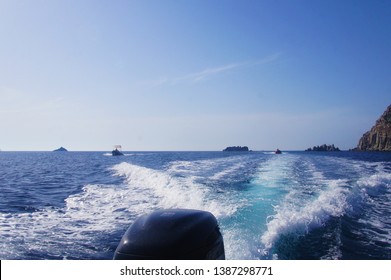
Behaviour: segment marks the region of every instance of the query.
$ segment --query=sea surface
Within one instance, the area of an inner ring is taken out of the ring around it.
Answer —
[[[391,259],[391,153],[321,152],[284,152],[280,156],[270,152],[125,152],[125,156],[114,157],[104,152],[0,152],[0,259],[112,259],[115,250],[123,234],[136,218],[158,209],[186,208],[210,211],[216,216],[223,236],[227,259]]]

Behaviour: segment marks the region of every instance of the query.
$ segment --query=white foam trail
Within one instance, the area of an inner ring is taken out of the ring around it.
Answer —
[[[267,255],[276,241],[281,235],[293,233],[298,234],[305,234],[312,228],[322,226],[331,216],[340,216],[344,214],[349,205],[347,201],[347,180],[327,180],[322,172],[318,170],[312,160],[304,157],[303,158],[294,156],[278,157],[268,162],[268,164],[260,169],[259,184],[265,187],[272,187],[285,192],[285,196],[279,200],[278,205],[274,206],[274,213],[267,218],[266,223],[266,230],[262,235],[260,239],[262,245],[260,250],[263,255]]]
[[[376,174],[375,174],[361,178],[357,183],[359,187],[364,188],[386,187],[387,188],[391,187],[391,173],[381,172]]]
[[[227,259],[236,260],[246,260],[253,259],[252,250],[251,246],[248,240],[243,237],[243,228],[231,228],[224,231],[223,234],[224,241],[225,253]]]
[[[322,226],[331,217],[338,217],[344,214],[349,205],[347,201],[347,192],[345,188],[342,187],[346,186],[346,180],[334,180],[329,182],[328,187],[320,193],[320,195],[313,201],[302,202],[291,200],[292,195],[288,195],[284,203],[275,207],[276,214],[271,216],[267,224],[267,231],[262,235],[261,240],[266,250],[270,249],[278,237],[284,234],[291,233],[306,233],[312,228]]]
[[[117,175],[125,177],[129,188],[137,192],[137,196],[143,197],[149,204],[149,208],[189,208],[209,211],[218,217],[233,215],[237,208],[237,204],[231,203],[216,196],[210,189],[203,185],[195,183],[195,177],[191,176],[185,177],[173,177],[167,172],[160,171],[147,168],[126,163],[122,163],[113,167]]]
[[[391,213],[389,209],[391,198],[391,174],[386,171],[383,163],[372,163],[332,158],[328,158],[322,161],[322,165],[331,165],[340,177],[344,178],[344,171],[348,179],[329,180],[311,161],[301,162],[303,168],[297,175],[304,175],[305,181],[302,180],[298,186],[292,188],[281,202],[274,209],[275,213],[267,218],[267,229],[261,237],[262,248],[260,251],[263,255],[267,255],[279,237],[291,233],[300,235],[308,233],[312,229],[322,226],[332,217],[340,217],[353,210],[357,203],[366,203],[364,216],[358,221],[363,224],[361,232],[365,232],[366,225],[370,225],[375,232],[370,232],[371,239],[391,244],[391,220],[386,213]],[[333,258],[341,256],[340,247],[330,248]],[[272,183],[275,178],[274,175],[271,171],[266,173]],[[356,174],[360,176],[356,183],[352,178]],[[311,196],[303,196],[307,190],[311,192]],[[287,174],[291,183],[295,179]],[[339,171],[337,166],[343,167]],[[309,199],[314,195],[316,199]]]
[[[193,161],[176,161],[172,162],[172,163],[167,171],[171,174],[175,174],[187,176],[190,175],[198,176],[199,175],[203,177],[207,174],[209,180],[218,180],[223,179],[231,174],[234,174],[244,168],[247,157],[235,156],[230,157],[203,160]]]
[[[37,252],[40,257],[45,256],[52,258],[77,258],[80,254],[93,256],[102,254],[102,248],[94,248],[94,239],[100,236],[108,235],[120,227],[125,227],[135,218],[133,211],[137,212],[141,205],[134,203],[131,194],[126,187],[111,185],[87,185],[82,188],[82,192],[70,196],[66,199],[64,208],[46,208],[32,213],[0,214],[0,234],[4,241],[2,250],[7,258],[25,258],[25,252]]]
[[[126,184],[116,185],[89,184],[84,186],[81,192],[69,196],[65,201],[65,206],[61,208],[46,208],[32,213],[0,214],[0,235],[2,239],[0,257],[12,259],[25,258],[26,252],[37,252],[37,256],[46,256],[50,258],[67,258],[81,256],[101,256],[100,248],[95,248],[94,238],[111,234],[120,228],[126,228],[139,216],[157,209],[168,208],[183,208],[204,210],[209,211],[219,218],[232,215],[240,206],[240,202],[224,194],[216,193],[204,185],[195,183],[195,176],[174,177],[167,171],[160,171],[126,163],[121,163],[112,168],[116,176],[124,176]]]
[[[363,216],[358,221],[362,226],[362,233],[365,235],[371,236],[371,242],[378,242],[384,244],[380,246],[387,246],[386,243],[390,248],[391,240],[391,204],[390,206],[391,198],[391,174],[386,172],[379,168],[380,172],[360,179],[357,183],[361,190],[362,197],[367,205],[365,208],[366,210]]]
[[[246,202],[244,199],[240,198],[231,191],[217,188],[209,188],[202,184],[196,183],[199,178],[206,174],[218,174],[223,171],[216,172],[216,161],[210,160],[204,160],[195,162],[180,161],[172,163],[167,171],[159,171],[126,163],[122,163],[113,167],[117,175],[125,177],[128,187],[138,192],[137,197],[143,196],[149,203],[145,210],[153,208],[186,208],[203,210],[208,211],[214,214],[218,220],[227,219],[235,215],[236,211],[242,207]],[[241,229],[224,226],[220,223],[225,245],[226,257],[232,259],[246,259],[250,258],[250,251],[248,242],[240,235]],[[219,161],[217,170],[221,170],[221,165],[228,162]]]

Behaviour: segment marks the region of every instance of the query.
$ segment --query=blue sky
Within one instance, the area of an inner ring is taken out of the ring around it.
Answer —
[[[0,0],[0,150],[52,150],[62,145],[70,150],[111,150],[113,145],[121,144],[125,150],[220,150],[231,145],[245,145],[254,150],[301,150],[324,143],[333,144],[343,149],[354,148],[362,134],[370,128],[391,102],[391,1],[372,1],[262,0],[254,1],[204,0],[191,1],[147,0],[93,0]]]

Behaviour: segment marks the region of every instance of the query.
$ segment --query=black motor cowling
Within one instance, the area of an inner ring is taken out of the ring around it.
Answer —
[[[171,259],[225,259],[223,239],[219,229],[217,221],[213,214],[205,211],[184,209],[172,209],[168,210],[160,210],[140,217],[131,225],[122,238],[114,254],[114,259],[154,260]]]

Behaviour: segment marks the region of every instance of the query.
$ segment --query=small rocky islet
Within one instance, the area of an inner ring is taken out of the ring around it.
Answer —
[[[230,146],[226,148],[222,151],[226,152],[239,151],[249,151],[249,148],[246,146]]]
[[[67,152],[68,150],[66,148],[62,147],[59,148],[52,151],[55,152]]]
[[[340,149],[333,144],[329,145],[324,144],[319,146],[314,146],[313,148],[309,148],[304,151],[311,151],[334,152],[340,151]]]

